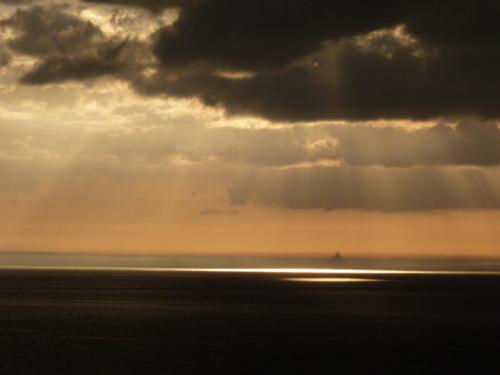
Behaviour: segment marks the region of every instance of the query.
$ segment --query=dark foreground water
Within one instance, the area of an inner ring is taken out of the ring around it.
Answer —
[[[320,275],[240,273],[112,271],[0,270],[0,374],[281,374],[358,373],[443,374],[500,373],[500,275],[416,274],[346,274]],[[329,278],[350,278],[371,280],[342,280],[335,282]],[[311,283],[311,278],[329,279]]]

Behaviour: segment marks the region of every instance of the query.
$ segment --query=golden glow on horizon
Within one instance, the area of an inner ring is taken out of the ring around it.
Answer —
[[[259,255],[328,257],[334,249],[339,249],[348,257],[415,257],[456,256],[497,257],[500,253],[498,245],[500,241],[500,213],[494,212],[379,213],[346,211],[326,212],[314,210],[283,210],[246,206],[236,208],[240,214],[232,215],[226,214],[200,215],[201,210],[212,207],[227,211],[232,207],[223,206],[224,189],[215,185],[209,187],[201,182],[197,185],[165,186],[161,181],[149,188],[136,184],[109,184],[98,190],[95,186],[59,188],[39,201],[34,200],[29,204],[4,204],[0,210],[0,251],[52,251],[64,253],[82,252],[100,254],[111,253],[153,255],[227,255],[246,256]],[[140,198],[141,191],[148,196]],[[196,191],[195,199],[190,195]]]

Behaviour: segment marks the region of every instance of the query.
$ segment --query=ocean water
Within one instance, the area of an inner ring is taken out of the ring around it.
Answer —
[[[429,270],[422,272],[368,269],[271,268],[216,269],[212,267],[183,269],[91,268],[17,268],[0,269],[0,374],[195,374],[368,373],[435,374],[500,373],[500,274],[490,270],[467,272]]]

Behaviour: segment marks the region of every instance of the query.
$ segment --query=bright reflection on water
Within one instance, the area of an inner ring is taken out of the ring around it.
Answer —
[[[368,282],[378,282],[387,281],[380,279],[358,278],[331,277],[330,278],[307,277],[303,277],[299,278],[285,278],[281,280],[295,282],[318,283],[356,283],[363,282],[361,283]]]

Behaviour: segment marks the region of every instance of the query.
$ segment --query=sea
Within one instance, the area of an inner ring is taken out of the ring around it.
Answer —
[[[358,374],[500,374],[500,270],[495,259],[467,260],[400,260],[347,259],[333,262],[328,259],[173,257],[132,257],[42,254],[33,255],[12,253],[0,255],[0,374],[322,374],[327,373]]]

